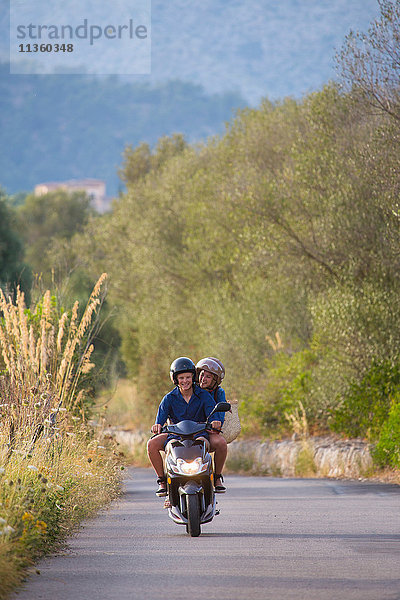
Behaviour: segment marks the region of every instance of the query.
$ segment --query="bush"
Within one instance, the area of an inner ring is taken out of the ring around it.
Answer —
[[[361,406],[364,393],[369,396],[368,402],[373,406],[376,401],[372,399],[369,389],[375,390],[371,395],[385,395],[385,381],[392,382],[395,371],[392,371],[392,365],[397,362],[400,336],[398,302],[399,289],[387,279],[377,275],[359,283],[345,270],[342,275],[344,281],[319,294],[311,303],[311,311],[313,318],[313,337],[311,344],[319,357],[319,366],[313,371],[315,393],[321,406],[333,414],[344,400],[346,407],[352,403],[348,396],[360,396]],[[385,402],[383,419],[387,418],[388,406]],[[357,431],[351,435],[364,435],[363,429]],[[356,405],[353,412],[358,413],[358,401],[354,401]],[[382,421],[377,424],[379,430]],[[377,391],[382,388],[382,393]]]
[[[334,413],[332,428],[335,432],[343,433],[351,437],[364,437],[376,442],[380,435],[382,427],[388,417],[394,396],[400,392],[400,365],[387,361],[378,363],[373,362],[360,381],[351,383],[342,403]]]
[[[396,402],[391,407],[387,421],[384,424],[377,444],[372,454],[375,462],[381,466],[387,466],[395,468],[400,468],[400,394],[396,398]]]
[[[267,381],[262,385],[262,389],[257,390],[247,395],[240,405],[240,414],[242,421],[243,433],[253,435],[261,434],[266,435],[280,435],[289,433],[290,428],[285,414],[293,412],[300,403],[304,406],[311,428],[315,425],[315,411],[309,410],[312,381],[312,370],[316,360],[315,354],[310,349],[305,349],[291,355],[283,351],[277,352],[272,358],[267,360]]]

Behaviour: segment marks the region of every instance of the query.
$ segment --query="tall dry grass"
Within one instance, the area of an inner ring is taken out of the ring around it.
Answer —
[[[301,401],[299,401],[298,406],[292,413],[285,413],[285,416],[291,425],[293,429],[295,437],[301,441],[301,447],[296,457],[295,472],[296,475],[302,477],[314,477],[317,471],[314,459],[314,450],[310,440],[308,423],[305,409]]]
[[[77,301],[70,311],[60,312],[55,299],[48,290],[33,309],[26,309],[23,293],[18,292],[15,303],[0,290],[0,341],[2,362],[0,380],[0,599],[5,598],[20,580],[26,567],[44,553],[54,548],[79,520],[87,516],[116,495],[118,489],[120,468],[112,440],[103,437],[101,428],[95,432],[87,424],[85,391],[81,380],[92,368],[91,358],[93,350],[92,338],[98,318],[106,275],[102,274],[94,289],[80,319]]]
[[[107,277],[104,272],[93,289],[80,321],[78,317],[79,303],[75,302],[70,313],[64,312],[59,316],[56,301],[48,289],[33,311],[27,310],[24,300],[24,294],[18,290],[15,305],[11,296],[7,299],[0,288],[0,310],[2,314],[0,325],[0,340],[2,356],[8,377],[26,389],[40,390],[41,393],[51,392],[57,396],[60,405],[70,410],[79,406],[79,394],[75,394],[82,375],[89,372],[94,365],[89,361],[93,350],[92,338],[98,319],[98,309],[103,301],[102,289]]]

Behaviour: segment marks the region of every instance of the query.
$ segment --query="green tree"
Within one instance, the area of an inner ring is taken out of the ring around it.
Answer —
[[[396,469],[400,469],[400,408],[399,395],[397,395],[393,400],[389,413],[389,415],[383,426],[379,436],[379,439],[372,453],[374,460],[382,467],[388,466]]]
[[[172,134],[174,135],[161,137],[157,143],[153,154],[148,143],[143,142],[133,149],[131,145],[127,146],[124,152],[124,160],[122,169],[119,172],[122,179],[129,185],[133,185],[146,176],[150,171],[159,169],[173,157],[183,152],[187,146],[183,134]]]
[[[110,274],[110,299],[119,308],[118,327],[122,341],[122,355],[131,375],[137,379],[143,420],[151,418],[160,398],[169,386],[168,369],[172,359],[182,354],[196,359],[209,354],[221,357],[227,369],[226,390],[246,402],[245,418],[259,420],[254,430],[283,432],[286,425],[283,412],[301,400],[316,431],[329,428],[330,417],[353,383],[357,384],[373,360],[380,361],[387,355],[393,363],[399,358],[400,316],[395,299],[400,292],[398,178],[399,166],[397,130],[383,115],[371,116],[333,84],[299,101],[263,102],[260,108],[241,111],[227,129],[226,134],[201,146],[188,146],[166,139],[153,152],[144,145],[127,153],[124,175],[129,187],[114,205],[111,213],[90,222],[79,242],[78,257],[86,256],[91,277],[101,268]],[[285,343],[285,355],[279,363],[267,341],[278,331]]]
[[[24,249],[22,240],[18,234],[15,212],[9,205],[6,195],[0,189],[0,287],[4,290],[8,290],[14,293],[18,284],[24,292],[29,300],[29,295],[32,277],[30,267],[23,262]]]
[[[380,17],[373,22],[367,33],[357,32],[352,32],[347,36],[341,52],[337,55],[337,59],[344,82],[348,90],[354,92],[356,96],[366,102],[375,109],[386,113],[396,120],[400,121],[400,0],[378,0],[380,11]]]
[[[60,189],[41,196],[28,195],[23,205],[18,209],[19,231],[24,240],[26,248],[25,259],[31,266],[34,272],[41,274],[46,285],[50,285],[52,281],[52,271],[58,266],[53,263],[54,258],[51,254],[53,246],[71,239],[76,233],[81,232],[91,216],[95,213],[91,207],[89,197],[83,192],[69,193]],[[63,269],[65,275],[65,265]]]

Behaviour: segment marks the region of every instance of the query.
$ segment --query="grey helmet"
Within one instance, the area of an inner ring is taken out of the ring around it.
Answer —
[[[216,386],[220,385],[221,382],[225,375],[225,369],[221,361],[213,357],[208,357],[200,360],[196,365],[196,369],[197,379],[199,379],[200,373],[204,370],[209,372],[216,376]]]

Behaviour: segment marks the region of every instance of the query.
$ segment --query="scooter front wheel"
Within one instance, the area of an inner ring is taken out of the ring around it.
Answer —
[[[200,519],[200,512],[199,499],[197,494],[190,494],[186,496],[187,508],[187,519],[188,517],[187,530],[188,534],[192,537],[197,537],[201,534]]]

